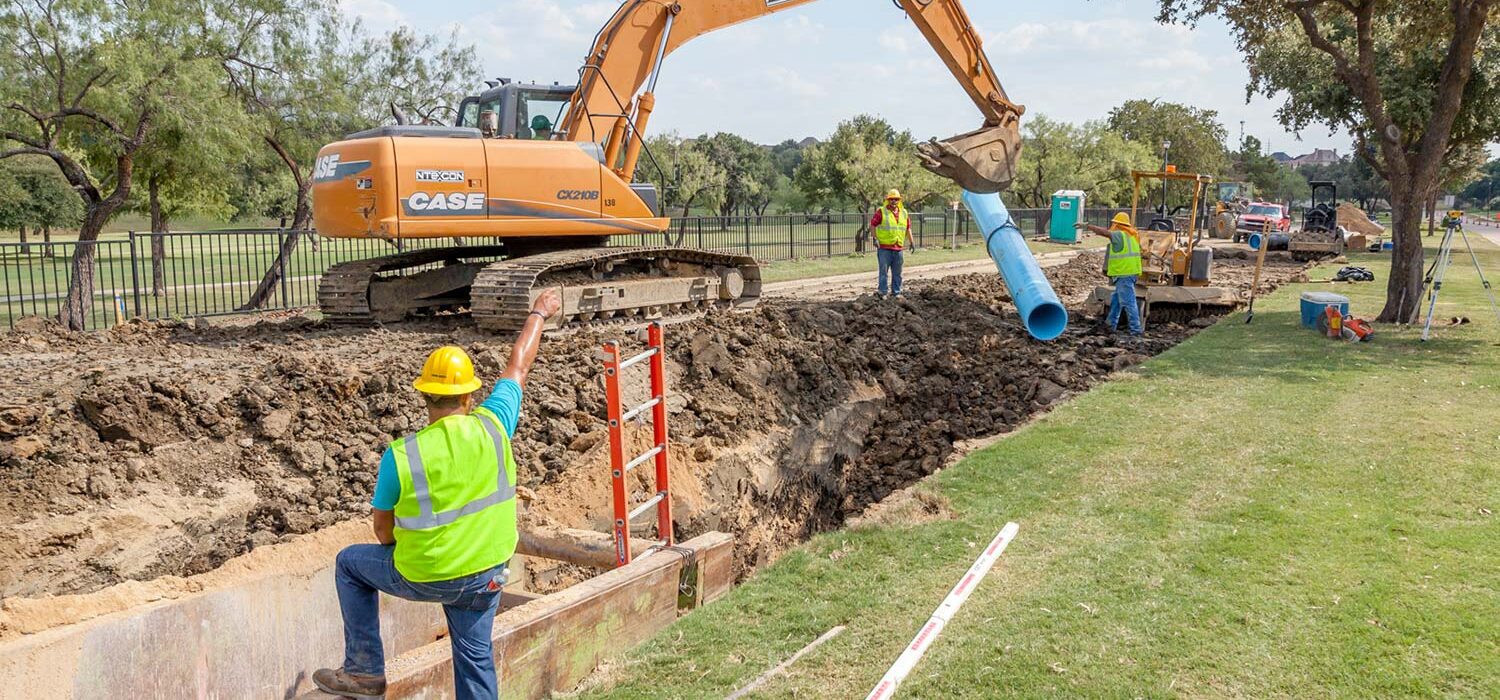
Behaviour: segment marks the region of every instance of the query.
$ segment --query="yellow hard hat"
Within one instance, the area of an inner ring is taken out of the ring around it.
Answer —
[[[467,394],[478,390],[482,384],[476,376],[471,358],[460,348],[455,346],[444,346],[433,351],[425,361],[421,375],[413,382],[413,386],[421,393],[446,396]]]
[[[1112,225],[1116,225],[1126,227],[1133,227],[1130,215],[1124,212],[1120,212],[1115,215],[1112,220]]]
[[[893,199],[898,200],[902,199],[901,193],[896,189],[890,189],[886,195],[885,199],[888,201]]]

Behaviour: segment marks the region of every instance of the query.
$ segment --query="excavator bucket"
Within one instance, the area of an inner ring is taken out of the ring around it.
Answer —
[[[1011,119],[1007,124],[985,127],[946,139],[918,144],[919,156],[924,167],[936,174],[954,181],[966,190],[979,194],[999,192],[1008,188],[1014,179],[1022,142],[1019,130],[1019,120]]]

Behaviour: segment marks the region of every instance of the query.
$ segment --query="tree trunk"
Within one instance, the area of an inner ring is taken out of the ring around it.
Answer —
[[[51,233],[49,225],[43,225],[41,228],[43,239],[43,255],[47,257],[54,257],[54,252],[53,247],[51,244]]]
[[[1427,229],[1426,236],[1431,237],[1435,231],[1435,216],[1438,196],[1435,192],[1428,200],[1426,205],[1427,221]]]
[[[19,241],[21,245],[19,251],[23,254],[29,253],[30,247],[28,244],[28,237],[26,223],[21,223],[18,228]]]
[[[165,240],[164,236],[167,231],[167,220],[162,211],[159,195],[159,175],[153,174],[148,181],[149,208],[151,232],[150,243],[152,274],[152,294],[159,297],[166,295],[165,274]]]
[[[89,204],[79,231],[78,241],[73,254],[67,295],[59,310],[58,319],[65,329],[79,331],[87,329],[87,319],[93,300],[97,241],[103,227],[118,206],[106,200]]]
[[[1386,323],[1413,323],[1420,308],[1425,269],[1421,233],[1422,202],[1420,196],[1411,190],[1410,183],[1392,182],[1391,204],[1393,249],[1391,270],[1388,279],[1386,304],[1376,320]]]
[[[290,258],[297,246],[311,216],[310,204],[308,196],[310,181],[305,181],[305,185],[299,185],[296,208],[291,229],[284,232],[284,237],[278,249],[277,254],[248,300],[236,310],[242,311],[256,310],[264,308],[281,281],[285,270],[290,263]],[[285,306],[290,303],[290,299],[281,299]]]

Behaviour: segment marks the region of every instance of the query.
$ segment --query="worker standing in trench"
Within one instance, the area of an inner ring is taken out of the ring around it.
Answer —
[[[874,229],[877,245],[878,275],[878,296],[886,298],[888,288],[895,299],[903,295],[902,286],[903,250],[910,237],[910,217],[902,202],[902,196],[898,190],[892,188],[886,195],[885,206],[875,212],[870,225]]]
[[[525,379],[534,362],[544,322],[558,313],[562,302],[556,290],[547,290],[537,300],[511,351],[509,362],[489,397],[474,408],[474,395],[482,385],[467,354],[460,347],[441,347],[430,354],[414,386],[425,398],[429,424],[414,435],[392,442],[383,455],[372,502],[374,533],[379,544],[350,545],[336,556],[335,578],[345,630],[345,659],[340,669],[319,669],[313,676],[314,685],[325,692],[351,698],[379,698],[386,692],[385,662],[379,626],[379,592],[414,601],[443,603],[451,643],[456,697],[462,700],[494,700],[499,694],[492,645],[493,622],[518,538],[516,515],[516,468],[509,441],[517,426]]]
[[[1114,287],[1105,324],[1106,331],[1114,333],[1123,309],[1127,319],[1130,335],[1139,337],[1144,333],[1143,325],[1138,305],[1135,285],[1143,269],[1139,235],[1132,223],[1130,215],[1124,212],[1115,214],[1109,227],[1105,228],[1085,223],[1075,224],[1075,228],[1086,229],[1090,232],[1111,239],[1106,251],[1105,274],[1110,278]]]

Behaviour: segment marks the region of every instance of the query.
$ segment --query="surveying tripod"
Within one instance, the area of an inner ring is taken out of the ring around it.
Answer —
[[[1490,283],[1485,276],[1481,266],[1463,227],[1463,211],[1450,211],[1443,220],[1444,232],[1438,253],[1424,279],[1424,287],[1428,287],[1429,299],[1429,307],[1420,340],[1429,340],[1430,331],[1434,318],[1436,303],[1443,284],[1445,274],[1451,262],[1455,236],[1461,237],[1492,307],[1500,323],[1500,307]]]

